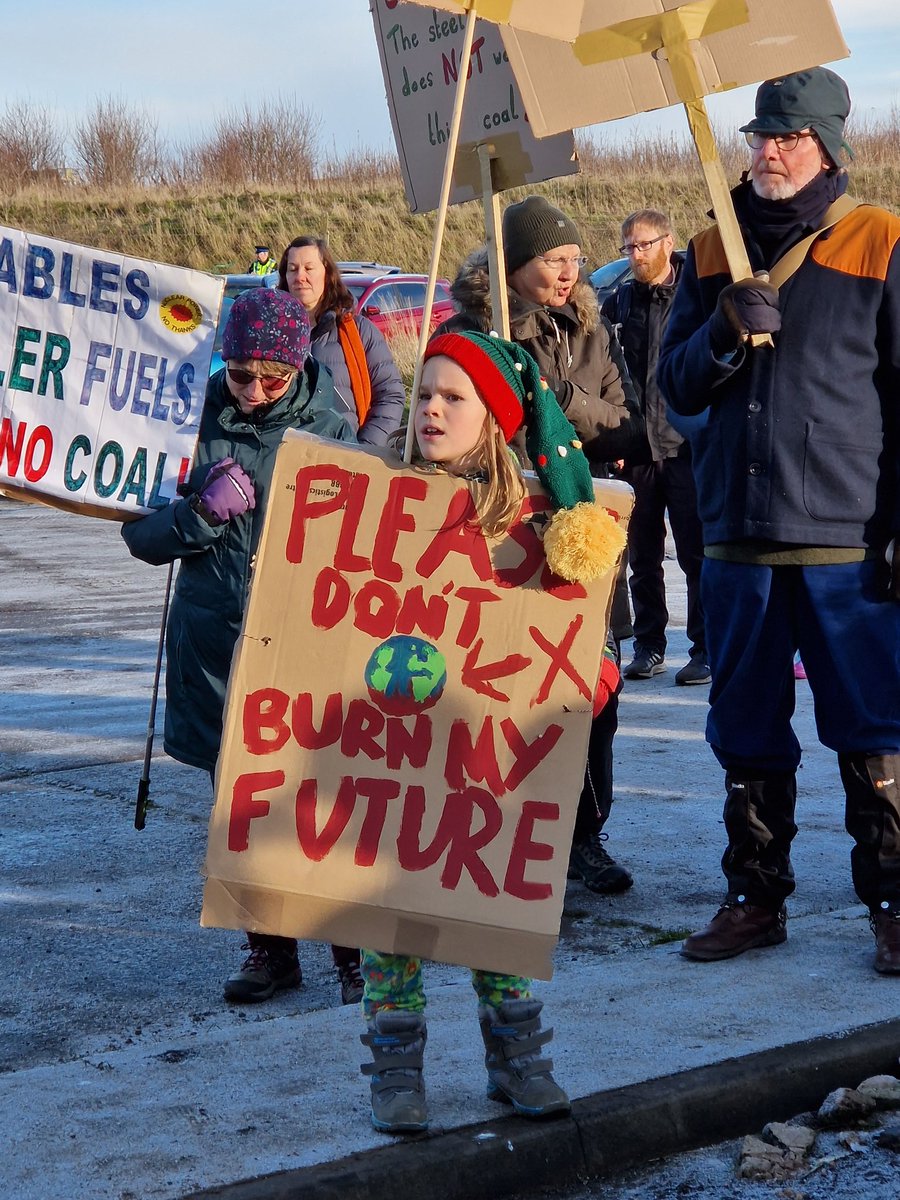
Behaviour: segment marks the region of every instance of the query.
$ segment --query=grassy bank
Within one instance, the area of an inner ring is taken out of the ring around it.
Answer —
[[[395,262],[415,271],[427,269],[435,215],[410,215],[399,179],[361,171],[311,182],[301,189],[271,188],[238,191],[180,188],[97,189],[76,184],[60,187],[33,186],[0,197],[0,223],[47,236],[207,270],[244,270],[258,239],[268,240],[276,252],[300,232],[324,233],[340,258]],[[691,150],[681,142],[660,139],[636,142],[625,149],[581,143],[582,174],[526,189],[541,192],[572,216],[583,233],[583,248],[593,267],[616,256],[621,217],[640,207],[656,207],[670,212],[681,244],[708,222],[709,201]],[[853,194],[900,212],[900,122],[895,118],[858,132],[853,140],[858,157],[851,168]],[[483,226],[480,205],[469,203],[449,210],[441,273],[451,275],[466,253],[481,242]],[[734,141],[723,148],[728,178],[736,180],[746,161],[746,149]],[[514,200],[524,193],[508,193],[504,200]]]

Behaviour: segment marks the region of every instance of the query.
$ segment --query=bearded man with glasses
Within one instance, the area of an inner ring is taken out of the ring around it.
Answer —
[[[603,302],[602,311],[618,336],[643,413],[646,435],[626,459],[623,477],[634,487],[635,503],[627,534],[634,635],[634,658],[622,671],[626,680],[649,679],[665,670],[666,632],[669,614],[666,602],[664,568],[667,514],[674,541],[678,562],[686,578],[689,661],[676,672],[675,683],[681,685],[706,685],[710,679],[700,587],[703,546],[689,444],[671,425],[656,380],[657,360],[683,266],[683,255],[675,252],[671,224],[666,214],[648,208],[632,213],[623,223],[621,252],[629,257],[633,276]]]
[[[790,858],[800,746],[791,726],[794,703],[793,657],[799,649],[814,698],[819,740],[836,752],[845,796],[845,825],[855,842],[850,856],[854,889],[869,912],[876,945],[873,967],[883,974],[900,974],[900,250],[900,218],[846,197],[844,125],[851,106],[846,83],[829,69],[815,68],[768,81],[758,89],[754,119],[743,127],[752,153],[749,171],[733,196],[752,267],[764,276],[732,282],[716,227],[693,239],[660,357],[659,383],[674,413],[706,416],[690,432],[705,546],[701,585],[712,673],[707,739],[725,772],[726,899],[709,926],[686,939],[684,956],[703,961],[727,958],[786,939],[786,899],[796,887]]]

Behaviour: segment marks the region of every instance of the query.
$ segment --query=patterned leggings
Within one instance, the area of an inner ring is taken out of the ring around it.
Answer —
[[[368,1020],[380,1009],[399,1009],[419,1013],[424,1012],[426,1000],[422,978],[422,959],[403,955],[383,954],[376,951],[363,949],[361,953],[360,969],[365,985],[363,1013]],[[531,997],[531,979],[477,970],[471,970],[472,984],[480,1003],[496,1008],[505,1000]]]

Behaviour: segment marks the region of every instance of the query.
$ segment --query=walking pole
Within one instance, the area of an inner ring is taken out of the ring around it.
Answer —
[[[143,831],[149,800],[150,766],[155,730],[155,720],[161,674],[161,668],[174,566],[174,562],[169,564],[163,605],[148,723],[142,772],[138,787],[134,819],[134,829]]]

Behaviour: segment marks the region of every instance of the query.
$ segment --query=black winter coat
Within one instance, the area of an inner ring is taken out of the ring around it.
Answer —
[[[277,449],[287,428],[296,428],[337,440],[356,441],[352,430],[335,408],[331,376],[311,358],[294,387],[256,422],[241,415],[226,387],[224,368],[209,379],[194,460],[183,498],[147,516],[122,526],[122,535],[133,556],[156,566],[180,560],[166,634],[167,665],[164,748],[175,760],[212,771],[219,752],[226,687],[234,646],[240,631],[252,563],[262,529]],[[255,508],[219,526],[212,527],[190,507],[189,498],[200,489],[211,464],[227,456],[233,457],[254,481]]]
[[[651,284],[629,279],[602,303],[602,314],[610,323],[622,347],[629,373],[639,401],[645,424],[645,437],[640,447],[628,457],[628,466],[689,454],[689,448],[683,437],[668,422],[666,403],[659,390],[656,376],[660,349],[684,263],[684,255],[675,252],[670,260],[675,275],[671,283]]]

